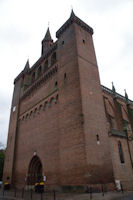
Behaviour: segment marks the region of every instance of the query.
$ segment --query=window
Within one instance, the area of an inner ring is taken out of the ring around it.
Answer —
[[[44,112],[48,103],[47,101],[46,101],[43,106],[43,110]]]
[[[100,143],[100,141],[98,133],[96,136],[98,146]]]
[[[26,116],[26,119],[28,119],[29,115],[28,113]]]
[[[44,106],[40,105],[39,108],[39,110],[42,110],[42,107]]]
[[[56,80],[55,85],[56,89],[57,88],[58,84]]]
[[[37,71],[37,76],[38,78],[41,74],[41,66],[40,66]]]
[[[31,82],[34,82],[35,80],[35,72],[33,72],[31,80]]]
[[[37,108],[35,108],[34,113],[34,114],[37,113]]]
[[[128,121],[124,120],[123,121],[123,130],[126,131],[127,131],[127,130],[129,127]]]
[[[30,118],[32,116],[33,112],[31,110],[30,114]]]
[[[66,80],[66,76],[67,77],[65,72],[64,76],[64,80]]]
[[[48,60],[46,60],[44,64],[44,71],[46,71],[48,67]]]
[[[85,45],[85,40],[84,39],[82,40]]]
[[[118,141],[118,146],[120,159],[121,163],[125,163],[124,158],[122,147],[121,143],[122,142]]]
[[[38,109],[37,113],[40,114],[40,112],[42,109],[42,105],[40,105]]]
[[[53,65],[56,61],[56,52],[54,52],[51,57],[51,65]]]

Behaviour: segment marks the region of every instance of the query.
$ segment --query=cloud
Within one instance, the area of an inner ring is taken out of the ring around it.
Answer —
[[[11,103],[10,100],[11,100],[9,96],[6,94],[0,91],[0,112],[1,110],[0,115],[0,142],[4,144],[5,146],[6,144],[8,129],[9,120],[10,112],[10,107]]]
[[[18,28],[20,27],[16,27],[9,25],[8,26],[0,27],[0,36],[2,43],[9,45],[14,45],[14,42],[16,46],[18,44],[22,44],[24,43],[29,42],[30,38],[29,34],[24,31],[21,29]]]
[[[103,1],[95,0],[84,0],[80,1],[82,0],[77,0],[78,4],[77,2],[77,7],[79,4],[82,8],[83,9],[88,11],[89,12],[91,11],[93,13],[97,13],[95,12],[100,13],[107,12],[115,9],[117,10],[119,6],[121,6],[128,3],[132,2],[132,0],[101,0]]]

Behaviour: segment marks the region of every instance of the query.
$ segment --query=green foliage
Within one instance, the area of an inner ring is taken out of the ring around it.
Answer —
[[[0,180],[2,180],[3,170],[4,164],[5,154],[4,150],[0,150]]]

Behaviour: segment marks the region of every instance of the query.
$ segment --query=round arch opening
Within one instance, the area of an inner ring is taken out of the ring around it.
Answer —
[[[40,158],[37,156],[33,156],[33,157],[30,162],[28,170],[28,175],[27,184],[29,185],[33,185],[38,182],[41,182],[43,180],[42,171],[42,164]]]

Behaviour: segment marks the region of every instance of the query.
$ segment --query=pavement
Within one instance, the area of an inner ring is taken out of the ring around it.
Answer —
[[[69,193],[56,193],[55,198],[53,194],[54,193],[47,193],[40,195],[42,194],[32,193],[32,195],[29,191],[29,193],[25,193],[23,199],[21,193],[21,192],[16,194],[16,198],[13,191],[13,193],[6,192],[4,195],[4,198],[2,192],[0,192],[0,200],[133,200],[133,191],[127,192],[127,191],[123,193],[121,192],[108,192],[103,195],[102,193],[93,193],[92,196],[88,193],[81,194]]]

